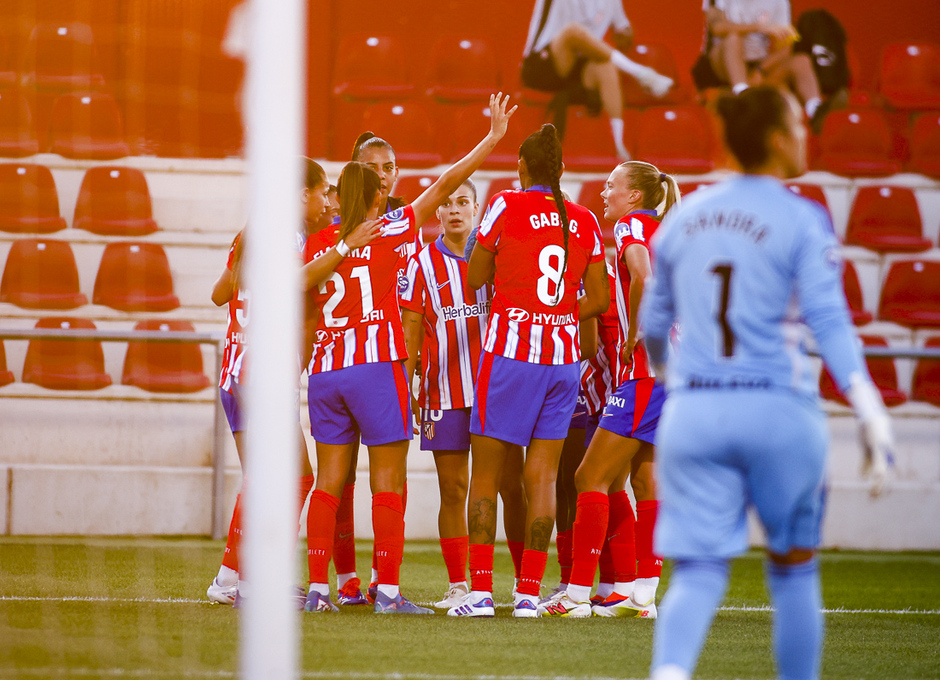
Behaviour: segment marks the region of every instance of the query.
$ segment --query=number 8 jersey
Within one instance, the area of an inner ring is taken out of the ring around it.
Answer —
[[[416,228],[413,209],[409,205],[382,216],[381,235],[366,246],[350,253],[311,297],[320,310],[312,356],[308,369],[310,373],[326,372],[363,364],[404,360],[407,355],[398,300],[400,250],[415,241]]]
[[[523,191],[502,191],[492,198],[479,228],[476,242],[483,248],[496,254],[495,294],[483,350],[507,358],[538,364],[558,365],[580,362],[578,328],[579,319],[577,297],[580,283],[589,264],[604,260],[604,252],[597,220],[591,211],[576,204],[565,202],[570,228],[567,268],[563,272],[565,252],[561,220],[550,187],[538,185]]]

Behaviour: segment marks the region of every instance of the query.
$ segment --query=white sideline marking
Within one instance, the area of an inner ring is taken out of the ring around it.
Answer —
[[[0,601],[35,602],[62,602],[119,603],[174,604],[196,604],[214,606],[206,599],[180,598],[117,598],[86,596],[49,597],[27,596],[0,596]],[[922,615],[940,615],[940,609],[849,609],[841,608],[821,609],[824,614],[876,614],[899,615],[909,614]],[[720,606],[717,611],[750,613],[755,612],[773,612],[773,608],[767,604],[759,606]],[[541,678],[550,676],[499,676],[503,678],[525,680],[530,677]],[[511,604],[497,604],[496,608],[511,608]],[[391,678],[398,677],[393,674],[377,676]],[[427,678],[445,678],[450,676],[440,676],[434,675]],[[431,603],[418,603],[425,606],[431,606]],[[496,676],[478,676],[483,679]],[[221,609],[226,605],[218,605]],[[464,678],[469,676],[453,676]],[[0,674],[5,672],[0,668]],[[315,677],[330,677],[325,675]]]

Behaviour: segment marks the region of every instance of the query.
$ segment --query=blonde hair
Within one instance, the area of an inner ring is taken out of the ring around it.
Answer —
[[[655,166],[649,163],[641,161],[627,161],[620,164],[628,173],[630,186],[640,191],[643,196],[642,209],[654,210],[662,203],[664,208],[658,217],[662,218],[673,206],[681,204],[681,198],[677,183],[674,177],[661,171]]]

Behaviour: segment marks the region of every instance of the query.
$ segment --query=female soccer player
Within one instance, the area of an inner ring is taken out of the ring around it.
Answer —
[[[378,581],[374,610],[379,613],[432,613],[407,601],[399,592],[399,573],[404,541],[404,523],[402,497],[408,441],[411,437],[411,407],[403,364],[405,346],[397,296],[399,247],[413,240],[417,229],[444,200],[476,170],[506,132],[507,123],[515,108],[507,110],[509,98],[500,94],[490,97],[491,130],[475,149],[448,170],[412,204],[384,215],[378,222],[380,237],[368,246],[352,251],[345,241],[347,235],[377,215],[381,205],[379,175],[357,161],[346,165],[339,181],[342,226],[336,246],[304,267],[306,287],[320,287],[315,295],[320,311],[314,355],[310,363],[309,402],[312,435],[316,438],[319,479],[309,507],[316,520],[307,524],[312,535],[308,555],[311,582],[306,608],[311,611],[333,611],[336,607],[330,602],[327,570],[332,550],[336,512],[351,463],[349,444],[359,438],[369,449]]]
[[[640,616],[656,618],[654,599],[662,562],[652,554],[652,536],[656,511],[655,488],[652,480],[653,440],[665,395],[662,385],[650,373],[643,344],[638,342],[638,312],[645,282],[652,273],[648,242],[660,222],[655,208],[663,202],[665,214],[680,201],[676,181],[647,162],[631,161],[617,166],[609,177],[604,190],[605,218],[616,222],[614,233],[617,246],[616,297],[620,331],[616,391],[609,397],[595,435],[576,476],[578,499],[572,539],[573,557],[571,580],[566,593],[561,593],[543,607],[543,614],[553,616],[586,617],[592,614],[590,595],[599,555],[606,536],[611,535],[610,549],[615,571],[614,593],[594,606],[593,612],[603,616]],[[637,501],[637,522],[634,528],[632,509],[623,483],[629,474]],[[611,514],[617,521],[611,526]]]
[[[537,617],[537,603],[555,516],[555,484],[561,451],[576,404],[579,378],[578,320],[593,317],[607,309],[610,299],[598,222],[589,210],[563,200],[559,183],[563,168],[561,147],[554,126],[548,124],[528,137],[520,147],[518,171],[522,191],[503,191],[493,197],[480,227],[468,269],[468,284],[477,289],[495,277],[495,293],[479,369],[471,422],[473,456],[468,515],[470,535],[469,555],[472,589],[463,603],[447,611],[452,616],[494,616],[492,593],[493,544],[496,526],[496,497],[505,458],[512,445],[527,446],[524,481],[528,506],[525,548],[513,614],[517,617]],[[577,297],[583,279],[585,295]]]
[[[766,531],[768,560],[766,577],[774,609],[774,649],[779,677],[797,680],[817,678],[823,633],[818,567],[814,554],[820,536],[827,440],[824,415],[818,405],[817,372],[802,349],[800,319],[807,324],[829,369],[861,421],[868,466],[874,474],[873,492],[881,489],[892,444],[890,421],[861,356],[842,288],[840,250],[828,214],[818,204],[789,192],[781,182],[805,171],[806,133],[796,98],[766,85],[718,101],[726,143],[745,173],[697,192],[663,224],[653,246],[658,273],[644,302],[642,318],[647,346],[655,366],[665,364],[670,331],[677,320],[681,329],[677,358],[668,367],[669,398],[663,413],[658,440],[658,479],[662,505],[656,536],[656,547],[675,562],[654,635],[652,677],[657,680],[690,678],[716,608],[724,596],[731,557],[748,549],[745,509],[753,504]]]

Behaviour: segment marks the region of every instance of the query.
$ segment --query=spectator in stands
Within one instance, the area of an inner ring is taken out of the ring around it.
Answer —
[[[629,59],[624,53],[632,44],[632,29],[620,0],[536,0],[522,63],[521,78],[524,86],[537,90],[559,93],[553,103],[562,116],[567,103],[586,105],[589,111],[596,114],[603,108],[609,117],[616,151],[621,160],[629,160],[630,156],[623,142],[622,102],[619,75],[619,70],[635,78],[654,96],[663,97],[673,84],[673,80]],[[615,50],[602,39],[612,27]]]
[[[788,87],[801,99],[807,116],[816,127],[824,114],[820,90],[811,59],[804,53],[793,53],[793,44],[799,37],[791,23],[791,10],[789,0],[703,0],[707,29],[712,37],[708,55],[711,68],[717,82],[730,85],[735,95],[751,86],[763,83]]]

